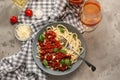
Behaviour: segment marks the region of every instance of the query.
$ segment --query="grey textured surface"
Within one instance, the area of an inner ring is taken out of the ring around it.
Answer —
[[[14,31],[15,25],[11,25],[9,22],[9,20],[10,16],[14,15],[18,15],[19,11],[9,0],[0,0],[0,59],[3,57],[13,55],[11,54],[18,53],[16,52],[20,50],[20,42],[16,39],[14,35]]]
[[[103,17],[101,23],[98,25],[96,30],[92,32],[88,33],[84,33],[83,35],[85,39],[88,53],[85,59],[93,63],[97,68],[98,69],[94,72],[91,72],[84,62],[75,72],[74,72],[68,75],[57,77],[59,76],[53,76],[49,75],[47,76],[48,80],[87,80],[119,80],[120,78],[120,49],[119,51],[120,45],[120,6],[120,1],[118,0],[99,0],[102,6],[103,10]],[[20,50],[20,42],[16,39],[14,35],[14,31],[15,25],[11,25],[9,22],[9,17],[12,15],[18,15],[19,11],[15,6],[10,3],[10,0],[0,0],[0,59],[4,57],[9,56],[16,53]],[[4,5],[2,5],[3,3]],[[4,3],[5,1],[5,4]]]

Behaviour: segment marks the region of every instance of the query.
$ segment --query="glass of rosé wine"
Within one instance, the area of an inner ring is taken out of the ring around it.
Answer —
[[[89,0],[85,1],[85,2],[82,7],[82,9],[80,13],[80,21],[82,22],[83,26],[85,29],[85,31],[89,32],[95,30],[96,26],[101,20],[102,19],[101,8],[100,3],[96,0]]]

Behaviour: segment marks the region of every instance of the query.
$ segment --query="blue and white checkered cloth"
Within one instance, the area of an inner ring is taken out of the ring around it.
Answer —
[[[23,23],[28,24],[30,25],[33,31],[33,33],[32,38],[24,42],[22,42],[21,50],[16,54],[9,57],[7,57],[3,58],[0,62],[0,80],[46,80],[46,76],[44,72],[41,71],[35,63],[32,56],[32,49],[31,51],[32,46],[32,42],[33,38],[37,32],[38,30],[39,32],[40,28],[44,27],[44,25],[50,21],[62,20],[62,21],[70,24],[77,28],[81,33],[84,31],[84,28],[83,28],[79,19],[78,12],[80,8],[81,7],[77,8],[69,4],[66,0],[30,0],[25,7],[18,17],[19,17],[19,23]],[[39,13],[43,15],[39,17],[35,15],[34,15],[31,17],[26,17],[24,13],[24,12],[26,9],[27,8],[33,10],[33,14],[36,10],[41,12]]]

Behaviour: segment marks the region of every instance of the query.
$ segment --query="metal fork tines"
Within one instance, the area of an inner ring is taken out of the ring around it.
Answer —
[[[69,49],[73,50],[76,55],[78,55],[79,58],[85,62],[90,69],[94,72],[96,69],[96,67],[92,64],[83,58],[81,57],[80,56],[78,52],[71,47],[73,46],[66,42],[68,41],[62,36],[61,35],[61,40],[64,44],[63,43],[64,47],[66,44],[66,48]],[[81,53],[83,53],[84,49],[83,47]]]
[[[74,49],[73,49],[71,44],[68,44],[70,43],[66,40],[67,39],[62,36],[61,37],[61,41],[64,43],[62,45],[66,47],[68,49],[72,50],[76,55],[80,56],[80,53],[78,52]],[[81,52],[82,54],[83,50],[83,48]]]

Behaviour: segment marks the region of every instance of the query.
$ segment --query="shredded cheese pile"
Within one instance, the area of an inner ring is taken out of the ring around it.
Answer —
[[[30,27],[25,25],[23,25],[19,26],[16,30],[17,35],[21,40],[25,40],[29,38],[31,33],[31,28]]]

